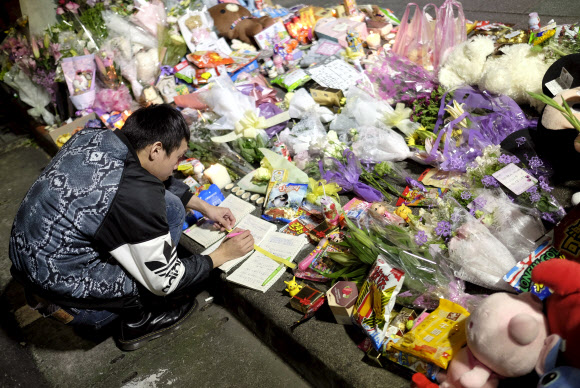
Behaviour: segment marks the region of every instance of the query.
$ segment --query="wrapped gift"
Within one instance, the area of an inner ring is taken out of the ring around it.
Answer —
[[[355,21],[348,18],[326,18],[319,20],[314,29],[315,32],[319,39],[327,39],[331,41],[339,43],[343,47],[348,47],[347,38],[347,34],[348,30],[358,33],[358,37],[362,40],[365,40],[368,34],[367,25],[363,22]]]
[[[307,285],[305,285],[298,293],[291,298],[290,303],[293,308],[305,314],[307,314],[318,309],[324,302],[325,298],[323,293]]]

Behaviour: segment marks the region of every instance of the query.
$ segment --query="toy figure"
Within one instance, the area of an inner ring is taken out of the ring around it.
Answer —
[[[369,210],[369,214],[374,218],[382,221],[386,221],[388,223],[386,224],[405,225],[405,220],[401,216],[396,214],[392,214],[385,205],[384,203],[380,202],[374,202]],[[407,206],[406,208],[410,210]]]
[[[541,284],[553,290],[553,294],[547,297],[545,301],[545,307],[550,333],[560,335],[566,342],[566,350],[562,353],[565,363],[576,368],[580,368],[580,286],[577,281],[580,276],[580,263],[565,259],[552,259],[539,264],[532,270],[532,282]]]
[[[470,316],[466,324],[467,346],[463,348],[455,355],[448,368],[447,372],[441,372],[436,376],[442,388],[462,388],[471,387],[492,388],[497,387],[500,377],[516,377],[525,375],[534,370],[544,348],[544,342],[548,336],[547,321],[543,314],[541,301],[530,293],[515,295],[504,293],[497,293],[486,297]]]
[[[285,70],[283,64],[284,59],[283,58],[281,55],[276,54],[273,58],[273,63],[278,74],[284,74],[285,72]]]
[[[580,380],[580,369],[575,368],[568,366],[559,365],[559,355],[566,349],[566,341],[556,334],[552,334],[545,340],[545,350],[542,352],[541,357],[536,367],[536,371],[541,375],[537,388],[574,388]]]
[[[350,29],[347,33],[346,40],[348,47],[354,53],[358,53],[358,52],[362,53],[363,51],[361,39],[359,37],[359,33],[355,31],[351,30]]]
[[[291,297],[292,297],[298,293],[303,287],[302,285],[298,285],[298,284],[295,279],[295,277],[290,281],[284,281],[284,282],[287,286],[285,290],[289,293]]]
[[[222,3],[214,6],[209,9],[209,13],[214,21],[214,25],[220,36],[226,37],[229,39],[238,39],[246,43],[252,43],[250,39],[266,28],[274,24],[275,20],[268,16],[264,16],[259,18],[254,17],[249,10],[239,5],[231,3]]]
[[[412,210],[408,207],[404,205],[400,205],[395,211],[396,216],[397,215],[407,222],[411,222],[411,218],[410,217],[412,214]]]
[[[337,208],[337,205],[333,199],[327,196],[325,196],[320,198],[320,202],[323,206],[323,213],[326,221],[329,225],[334,227],[338,226],[339,220],[339,212]]]

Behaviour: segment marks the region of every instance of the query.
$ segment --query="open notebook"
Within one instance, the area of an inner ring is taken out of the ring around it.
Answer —
[[[276,225],[254,216],[250,214],[240,221],[237,227],[246,230],[250,230],[254,239],[254,243],[259,246],[261,246],[261,244],[266,235],[271,232],[277,230]],[[251,252],[241,257],[230,261],[223,264],[218,268],[227,273],[239,263],[251,255]],[[220,245],[222,241],[220,240],[201,253],[205,255],[208,255],[217,249]]]
[[[265,292],[285,273],[285,266],[276,262],[259,252],[255,250],[244,263],[231,274],[227,278],[227,280],[259,291]],[[269,231],[258,245],[265,250],[277,256],[293,261],[304,245],[307,241],[304,236],[295,236],[274,231]],[[270,279],[265,285],[263,284],[269,277]]]
[[[184,231],[185,235],[191,238],[201,245],[206,248],[220,240],[226,235],[226,233],[215,230],[212,222],[204,222],[199,225],[194,225],[188,228]],[[230,209],[236,220],[236,227],[250,213],[255,210],[255,206],[233,195],[229,195],[219,206],[222,207],[226,207]]]

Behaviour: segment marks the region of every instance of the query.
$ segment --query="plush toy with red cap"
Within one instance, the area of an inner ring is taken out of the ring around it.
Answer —
[[[548,287],[553,290],[553,294],[546,298],[545,306],[549,329],[550,333],[560,335],[566,342],[563,358],[567,365],[580,369],[580,263],[571,260],[561,259],[554,259],[540,263],[532,271],[532,281]]]

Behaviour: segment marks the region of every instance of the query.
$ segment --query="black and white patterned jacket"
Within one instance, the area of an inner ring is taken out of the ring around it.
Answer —
[[[166,217],[165,185],[142,167],[134,150],[122,132],[87,127],[73,136],[63,147],[32,186],[25,197],[16,216],[11,234],[9,254],[13,264],[13,273],[54,302],[73,307],[84,306],[107,306],[109,302],[138,297],[140,291],[137,282],[156,295],[164,295],[198,282],[207,277],[214,264],[208,256],[195,255],[184,259],[178,258],[172,242]],[[186,204],[192,196],[183,182],[173,179],[168,188]]]

